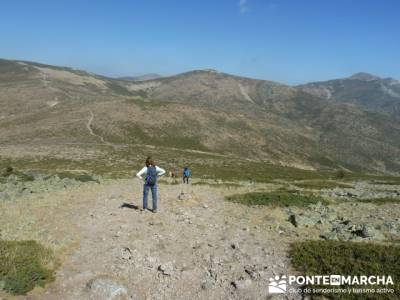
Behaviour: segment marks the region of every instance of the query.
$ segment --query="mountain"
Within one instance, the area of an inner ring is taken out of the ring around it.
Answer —
[[[357,73],[347,78],[332,80],[321,82],[314,82],[299,86],[304,91],[325,99],[331,101],[350,103],[356,104],[375,111],[389,114],[399,120],[400,118],[400,82],[391,78],[382,78],[366,73]]]
[[[128,76],[116,78],[117,80],[132,81],[142,81],[155,79],[163,77],[161,75],[154,73],[148,73],[150,74],[145,74],[137,76]]]
[[[115,151],[124,152],[121,160],[142,158],[145,153],[153,152],[169,160],[176,160],[185,153],[194,159],[196,153],[203,153],[205,160],[212,157],[221,160],[230,157],[237,161],[264,161],[277,164],[309,169],[320,168],[396,172],[400,171],[400,124],[387,114],[367,109],[364,105],[349,104],[344,101],[328,101],[326,96],[304,86],[292,87],[274,82],[235,76],[212,70],[197,70],[173,76],[137,82],[109,78],[69,68],[50,66],[31,62],[0,60],[0,103],[3,109],[0,113],[0,148],[11,155],[47,156],[90,160],[100,155],[116,159]],[[357,82],[361,79],[343,79]]]

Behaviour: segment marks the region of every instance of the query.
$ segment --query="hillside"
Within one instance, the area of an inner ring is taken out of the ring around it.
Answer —
[[[174,76],[137,82],[113,79],[69,68],[50,66],[28,62],[0,60],[0,103],[3,109],[0,113],[0,142],[3,158],[48,157],[60,159],[91,160],[100,157],[107,161],[133,161],[137,163],[149,152],[164,160],[193,160],[201,155],[200,161],[214,165],[227,159],[238,162],[247,159],[307,169],[321,168],[378,171],[399,171],[400,138],[399,134],[400,124],[386,114],[370,111],[360,105],[351,105],[342,101],[326,101],[325,97],[304,87],[292,87],[273,82],[234,76],[212,70],[194,71]]]
[[[118,80],[131,81],[142,81],[155,79],[163,77],[161,75],[154,73],[147,73],[149,74],[145,74],[137,76],[127,76],[115,78]]]
[[[382,78],[366,73],[358,73],[346,78],[327,81],[311,83],[299,86],[304,91],[320,97],[326,100],[340,102],[351,103],[359,105],[374,111],[386,113],[394,117],[398,120],[400,117],[400,82],[391,78]]]

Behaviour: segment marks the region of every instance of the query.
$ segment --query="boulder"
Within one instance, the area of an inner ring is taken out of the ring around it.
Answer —
[[[293,226],[298,227],[310,227],[315,225],[318,221],[316,218],[314,218],[307,216],[299,214],[293,214],[289,216],[289,222],[292,223]]]
[[[381,241],[386,239],[386,237],[378,230],[374,227],[370,225],[362,225],[360,226],[351,232],[357,237],[366,238],[373,240],[376,240]]]
[[[132,298],[128,294],[128,290],[125,285],[108,276],[100,276],[89,281],[86,286],[90,295],[90,299],[103,300],[123,300]]]

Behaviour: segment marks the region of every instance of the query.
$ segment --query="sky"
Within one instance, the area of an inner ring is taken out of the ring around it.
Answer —
[[[197,69],[214,69],[223,72],[255,78],[272,80],[288,84],[296,84],[345,77],[357,72],[364,71],[384,77],[400,78],[400,0],[166,0],[25,0],[2,0],[0,4],[0,58],[34,61],[55,65],[69,66],[112,77],[157,73],[165,76]]]

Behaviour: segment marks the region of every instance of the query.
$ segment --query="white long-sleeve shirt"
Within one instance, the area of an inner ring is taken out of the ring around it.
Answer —
[[[136,175],[139,179],[143,180],[144,178],[147,174],[147,166],[146,166],[142,168]],[[165,170],[157,166],[156,167],[156,172],[158,176],[163,176],[166,172]]]

